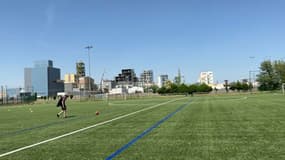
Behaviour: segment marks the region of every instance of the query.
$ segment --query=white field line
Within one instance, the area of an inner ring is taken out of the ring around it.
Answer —
[[[39,142],[34,144],[23,147],[7,152],[0,155],[0,158],[5,156],[10,155],[17,152],[31,148],[35,147],[36,146],[50,142],[55,140],[69,136],[86,130],[99,126],[115,121],[132,115],[148,110],[164,105],[169,103],[183,99],[186,99],[184,98],[179,98],[181,99],[176,99],[172,100],[162,103],[156,105],[143,109],[137,111],[124,115],[108,120],[103,122],[92,125],[87,127],[70,132],[56,137]]]

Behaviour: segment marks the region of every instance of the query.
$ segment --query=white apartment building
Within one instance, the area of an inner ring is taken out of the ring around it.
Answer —
[[[209,71],[205,72],[201,72],[198,80],[199,83],[202,84],[204,83],[208,85],[213,85],[214,84],[214,80],[213,73],[212,71]]]
[[[140,80],[145,88],[145,86],[149,86],[148,87],[152,85],[153,85],[153,71],[151,70],[144,70],[142,74],[141,72]]]
[[[158,78],[158,87],[160,88],[165,85],[165,84],[168,80],[168,75],[160,75]]]

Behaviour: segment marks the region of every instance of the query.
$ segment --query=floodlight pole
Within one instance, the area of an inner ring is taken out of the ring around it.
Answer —
[[[91,90],[91,73],[90,60],[90,49],[94,48],[92,47],[94,46],[87,46],[85,47],[88,51],[88,55],[89,67],[89,81],[88,79],[89,83],[89,90]]]
[[[251,72],[252,72],[250,69],[249,73],[249,79],[248,80],[250,84],[252,81],[251,76]],[[256,57],[253,56],[249,56],[250,61],[251,61]],[[249,64],[249,69],[251,68]]]
[[[249,73],[249,85],[251,82],[254,89],[255,85],[255,81],[256,82],[255,78],[256,74],[254,74],[260,71],[258,70],[250,70]]]

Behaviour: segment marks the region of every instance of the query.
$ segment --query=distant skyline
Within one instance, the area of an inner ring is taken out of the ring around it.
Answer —
[[[86,71],[88,75],[88,56],[86,46],[92,45],[91,54],[91,74],[97,84],[100,80],[102,74],[105,70],[105,79],[112,79],[125,68],[134,69],[138,77],[145,70],[154,70],[154,80],[157,81],[157,77],[162,74],[167,74],[172,81],[177,74],[179,68],[187,83],[196,83],[201,71],[214,71],[214,82],[222,82],[226,79],[231,81],[248,78],[249,70],[257,70],[261,61],[270,59],[274,60],[285,59],[285,19],[285,0],[279,0],[146,0],[142,1],[134,0],[82,0],[47,0],[43,1],[33,0],[2,0],[0,7],[0,53],[1,57],[0,70],[1,75],[0,84],[10,87],[24,87],[24,68],[33,66],[35,60],[52,60],[54,67],[61,69],[61,77],[68,73],[76,73],[76,62],[83,61],[86,65]]]

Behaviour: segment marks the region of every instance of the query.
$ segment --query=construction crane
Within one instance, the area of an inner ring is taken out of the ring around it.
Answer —
[[[103,93],[103,80],[105,72],[106,72],[105,69],[104,69],[103,73],[102,73],[100,85],[101,93]]]

